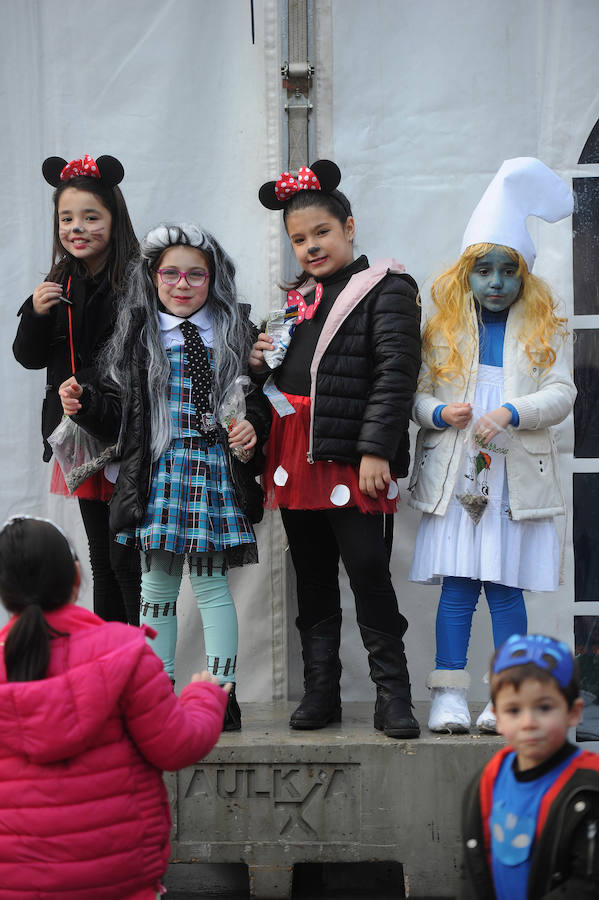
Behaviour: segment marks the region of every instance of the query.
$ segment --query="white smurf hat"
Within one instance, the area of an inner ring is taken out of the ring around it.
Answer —
[[[532,270],[536,256],[536,250],[526,226],[526,220],[529,215],[535,215],[551,223],[559,221],[573,212],[573,195],[567,184],[541,161],[532,157],[520,157],[504,161],[499,170],[492,180],[475,209],[464,232],[460,254],[469,246],[480,243],[490,243],[503,245],[518,251],[527,263],[528,271]]]

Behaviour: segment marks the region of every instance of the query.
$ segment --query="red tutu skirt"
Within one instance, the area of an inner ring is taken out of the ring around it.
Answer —
[[[374,499],[359,490],[359,469],[355,465],[333,461],[317,460],[309,464],[307,458],[310,421],[310,398],[283,393],[294,408],[296,413],[282,417],[273,409],[272,427],[265,450],[266,460],[263,483],[266,496],[265,507],[310,510],[356,507],[363,513],[396,513],[399,496],[397,481],[393,477],[390,485]]]
[[[113,492],[114,486],[111,482],[106,479],[103,470],[96,473],[85,481],[71,494],[66,485],[62,471],[57,461],[55,459],[51,478],[50,493],[65,496],[73,496],[81,499],[98,500],[106,502],[111,498]]]

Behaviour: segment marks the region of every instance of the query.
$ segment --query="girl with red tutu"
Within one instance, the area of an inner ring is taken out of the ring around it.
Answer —
[[[418,737],[420,728],[412,713],[410,686],[403,641],[408,622],[399,612],[389,570],[390,541],[385,536],[385,522],[396,510],[398,495],[397,477],[406,476],[409,462],[408,424],[420,363],[420,321],[416,282],[392,259],[377,260],[371,266],[365,256],[353,259],[354,220],[348,199],[337,189],[341,175],[336,164],[324,159],[301,169],[296,181],[288,172],[261,187],[258,198],[268,209],[282,209],[286,229],[302,272],[287,297],[295,322],[289,348],[264,388],[274,408],[264,479],[267,507],[280,509],[296,573],[299,610],[298,620],[304,664],[305,695],[289,721],[293,729],[316,729],[341,719],[339,646],[341,615],[338,569],[340,557],[346,568],[355,598],[358,622],[377,690],[374,725],[391,737]],[[272,338],[263,332],[252,350],[249,363],[256,377],[270,372],[268,360],[275,346]]]
[[[61,421],[63,410],[58,390],[74,377],[86,381],[94,371],[99,351],[113,331],[117,309],[116,294],[122,283],[127,265],[138,254],[138,246],[124,198],[118,186],[124,175],[123,165],[113,156],[101,156],[96,160],[86,154],[83,158],[69,162],[59,157],[49,157],[42,165],[43,177],[54,189],[53,257],[49,274],[19,309],[20,322],[13,346],[14,357],[27,369],[47,369],[46,390],[42,411],[43,460],[48,463],[53,456],[48,438]],[[140,573],[138,556],[114,544],[109,531],[108,503],[114,487],[102,470],[87,479],[75,490],[88,540],[93,580],[94,611],[104,619],[139,624]],[[67,496],[68,492],[61,470],[55,460],[50,489],[52,493]]]

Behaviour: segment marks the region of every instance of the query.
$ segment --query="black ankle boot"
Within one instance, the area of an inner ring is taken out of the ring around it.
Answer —
[[[395,738],[414,738],[420,736],[420,727],[412,712],[411,691],[403,641],[401,637],[388,634],[360,625],[360,629],[364,645],[368,652],[371,677],[376,686],[377,694],[374,716],[374,728],[383,731],[387,736]]]
[[[227,705],[225,712],[224,720],[222,732],[237,731],[241,730],[241,712],[236,697],[235,689],[237,684],[233,683],[228,696]]]
[[[304,697],[290,718],[290,728],[311,730],[323,728],[329,723],[341,721],[341,708],[340,689],[341,665],[339,657],[341,614],[337,614],[316,624],[311,628],[300,632],[304,665]]]

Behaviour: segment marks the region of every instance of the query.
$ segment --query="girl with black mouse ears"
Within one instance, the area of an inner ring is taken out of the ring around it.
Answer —
[[[389,570],[389,542],[384,539],[385,516],[396,512],[399,491],[396,478],[407,475],[409,456],[408,422],[420,364],[420,317],[416,283],[394,259],[380,259],[370,265],[365,255],[354,260],[355,223],[348,198],[337,189],[342,174],[334,161],[320,160],[294,177],[287,173],[261,187],[258,198],[268,209],[280,209],[301,273],[287,297],[294,327],[288,350],[265,389],[274,408],[264,479],[268,507],[280,508],[296,574],[299,611],[297,622],[303,647],[305,695],[289,721],[293,729],[316,729],[341,720],[340,677],[341,612],[338,568],[341,557],[350,578],[362,640],[369,654],[370,672],[377,689],[374,726],[394,738],[418,737],[420,728],[412,713],[410,685],[403,640],[408,621],[400,614]],[[273,340],[263,332],[255,344],[249,361],[255,376],[267,371]]]

